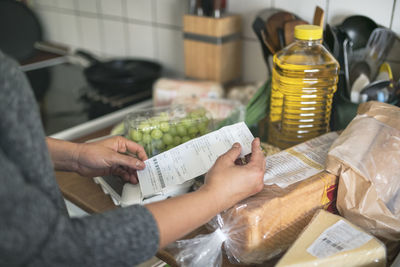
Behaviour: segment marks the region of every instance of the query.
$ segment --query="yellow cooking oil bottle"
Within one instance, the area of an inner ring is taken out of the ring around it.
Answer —
[[[294,31],[295,41],[274,55],[273,60],[272,89],[268,127],[268,142],[282,149],[287,148],[329,131],[329,123],[332,105],[332,99],[337,87],[339,69],[339,65],[336,60],[322,44],[322,36],[323,30],[321,27],[313,25],[297,25]]]

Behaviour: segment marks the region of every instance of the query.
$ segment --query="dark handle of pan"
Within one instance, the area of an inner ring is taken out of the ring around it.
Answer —
[[[273,73],[271,71],[270,64],[269,66],[268,61],[269,55],[273,55],[272,54],[266,46],[265,46],[262,35],[262,32],[265,28],[265,24],[263,20],[259,17],[258,18],[257,16],[252,25],[252,28],[254,32],[258,38],[261,44],[264,60],[268,69],[269,73]]]
[[[278,28],[277,31],[280,47],[280,49],[284,48],[286,46],[285,41],[284,32],[283,28]]]
[[[101,61],[97,59],[94,55],[86,51],[82,50],[77,50],[76,53],[76,55],[81,56],[87,60],[92,64],[90,65],[93,65],[101,63]]]

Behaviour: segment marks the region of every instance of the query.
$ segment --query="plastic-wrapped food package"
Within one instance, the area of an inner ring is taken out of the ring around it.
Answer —
[[[194,138],[201,136],[213,130],[213,121],[208,111],[202,107],[193,105],[173,105],[169,106],[150,108],[136,111],[127,115],[124,120],[124,133],[125,137],[143,146],[148,156],[151,157],[187,141]]]
[[[165,78],[160,78],[153,86],[153,106],[157,107],[171,104],[180,102],[181,103],[190,100],[200,98],[220,98],[224,96],[224,91],[222,85],[219,83],[211,81],[180,80],[171,79]]]
[[[281,188],[276,185],[266,185],[261,192],[237,204],[214,218],[209,224],[215,231],[208,235],[199,236],[192,239],[178,241],[172,244],[170,248],[179,248],[175,258],[180,266],[220,266],[222,253],[221,245],[224,244],[225,251],[230,261],[245,264],[264,262],[284,252],[296,239],[300,232],[309,222],[316,210],[328,207],[334,200],[337,177],[326,172],[321,172],[313,176],[293,184],[285,188]]]
[[[277,267],[335,266],[339,267],[344,266],[362,267],[360,266],[381,267],[386,266],[386,250],[384,244],[370,234],[368,234],[342,217],[330,213],[320,209],[315,215],[309,224],[303,231],[295,242],[280,260],[276,266]]]
[[[337,206],[341,215],[370,233],[383,240],[388,247],[388,258],[392,258],[398,249],[400,244],[400,151],[400,108],[388,104],[377,102],[368,102],[360,105],[357,115],[333,144],[328,154],[327,161],[327,171],[339,176],[339,185]]]

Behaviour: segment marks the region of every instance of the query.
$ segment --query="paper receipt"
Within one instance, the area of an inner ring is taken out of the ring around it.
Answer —
[[[251,142],[255,139],[247,126],[244,122],[240,122],[233,125],[227,126],[203,136],[196,138],[157,155],[145,161],[146,168],[137,172],[142,195],[146,197],[162,192],[165,187],[182,183],[189,180],[206,173],[212,166],[218,157],[230,149],[235,142],[240,143],[242,148],[241,157],[247,154],[251,153]]]

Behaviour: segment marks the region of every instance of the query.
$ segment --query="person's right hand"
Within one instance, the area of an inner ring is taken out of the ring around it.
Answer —
[[[214,198],[220,210],[224,210],[232,206],[241,200],[259,192],[263,189],[263,178],[266,166],[265,159],[260,146],[260,142],[259,138],[255,138],[252,143],[252,153],[249,163],[243,166],[235,165],[235,160],[239,157],[241,150],[240,144],[235,143],[229,151],[219,157],[216,162],[206,175],[205,183],[201,190],[208,190]]]

